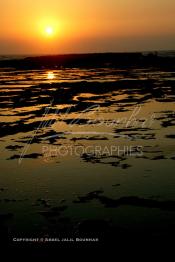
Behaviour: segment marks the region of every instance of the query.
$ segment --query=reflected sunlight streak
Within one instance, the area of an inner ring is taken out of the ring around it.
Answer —
[[[47,79],[49,80],[53,80],[55,77],[54,73],[52,72],[47,72]]]

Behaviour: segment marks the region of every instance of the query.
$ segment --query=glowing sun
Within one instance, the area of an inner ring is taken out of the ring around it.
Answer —
[[[45,32],[47,36],[52,36],[54,32],[53,27],[49,26],[45,28]]]

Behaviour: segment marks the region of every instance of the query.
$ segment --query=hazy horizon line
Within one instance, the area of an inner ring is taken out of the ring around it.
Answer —
[[[109,54],[126,53],[143,53],[160,52],[175,52],[175,49],[151,49],[153,50],[148,50],[136,51],[138,50],[132,51],[111,51],[95,52],[79,52],[57,53],[35,53],[17,54],[8,53],[6,54],[0,54],[0,57],[13,56],[22,56],[20,57],[27,56],[49,56],[66,55],[71,55],[94,54]]]

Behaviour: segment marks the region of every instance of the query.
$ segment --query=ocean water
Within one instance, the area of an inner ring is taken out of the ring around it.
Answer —
[[[9,238],[15,237],[42,236],[55,236],[62,235],[66,237],[77,235],[99,237],[100,241],[104,238],[103,232],[117,231],[122,235],[170,236],[175,231],[175,178],[174,174],[175,162],[174,143],[175,135],[174,131],[175,121],[175,72],[171,70],[162,70],[150,67],[135,68],[126,69],[106,68],[69,68],[50,70],[46,69],[34,70],[20,70],[9,68],[0,68],[0,123],[1,127],[0,138],[1,146],[0,159],[1,163],[0,182],[0,214],[6,214],[6,219],[2,222],[1,227],[7,226]],[[99,231],[93,231],[96,224],[100,227]]]

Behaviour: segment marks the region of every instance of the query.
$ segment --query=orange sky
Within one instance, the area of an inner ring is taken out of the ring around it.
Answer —
[[[175,49],[175,0],[123,0],[66,0],[62,1],[54,0],[1,0],[0,5],[1,15],[0,20],[1,24],[0,29],[0,54],[36,54],[93,52],[116,51],[131,51],[169,49]],[[49,37],[44,30],[49,26],[53,28],[53,35]]]

